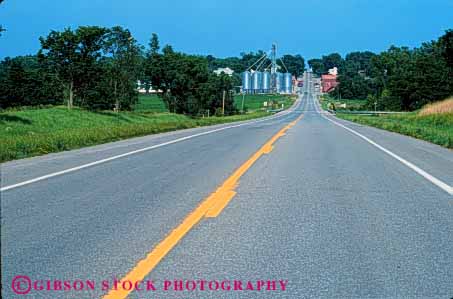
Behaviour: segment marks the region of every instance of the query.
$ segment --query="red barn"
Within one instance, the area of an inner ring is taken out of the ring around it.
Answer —
[[[322,91],[323,93],[327,93],[331,91],[339,84],[337,80],[337,76],[336,75],[326,74],[324,75],[322,75]]]

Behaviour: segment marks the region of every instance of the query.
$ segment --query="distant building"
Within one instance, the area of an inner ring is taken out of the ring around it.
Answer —
[[[322,91],[323,93],[327,93],[331,91],[337,87],[335,86],[338,86],[337,76],[335,75],[330,74],[326,74],[321,76]]]
[[[330,75],[334,75],[337,76],[338,74],[338,68],[336,67],[334,67],[330,69],[329,68],[328,72]]]
[[[222,73],[224,73],[229,76],[232,76],[234,72],[233,70],[227,67],[228,68],[218,68],[218,69],[213,71],[215,74],[220,75]]]
[[[161,90],[157,90],[153,89],[151,85],[147,86],[146,85],[145,83],[139,80],[138,82],[137,80],[137,91],[140,93],[159,93],[163,91]]]

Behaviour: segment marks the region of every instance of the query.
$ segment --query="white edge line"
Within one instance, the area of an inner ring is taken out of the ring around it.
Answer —
[[[314,104],[318,113],[324,118],[338,126],[339,126],[358,136],[379,149],[396,159],[432,183],[448,193],[448,194],[453,195],[453,187],[447,184],[428,173],[422,169],[401,157],[380,145],[375,142],[367,137],[348,127],[338,122],[327,117],[320,111],[317,103]]]
[[[155,145],[128,152],[92,162],[71,168],[38,177],[18,183],[0,188],[0,192],[9,190],[13,189],[47,179],[69,173],[74,172],[79,170],[97,165],[128,156],[147,151],[168,145],[176,143],[201,136],[206,135],[225,130],[242,126],[270,120],[284,116],[293,112],[298,101],[298,99],[294,106],[288,110],[281,114],[257,120],[246,122],[240,124],[228,126],[204,132],[200,133],[179,138]]]

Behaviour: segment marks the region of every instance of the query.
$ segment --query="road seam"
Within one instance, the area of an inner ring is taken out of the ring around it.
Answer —
[[[235,189],[241,176],[263,155],[269,153],[272,149],[274,144],[280,137],[284,136],[286,131],[296,124],[303,116],[302,115],[283,128],[268,141],[244,163],[219,187],[210,195],[206,198],[174,229],[159,243],[148,253],[144,259],[138,262],[136,266],[129,271],[120,281],[142,281],[194,226],[200,222],[205,217],[210,218],[217,217],[235,195],[236,193]],[[133,290],[127,290],[120,288],[112,288],[102,299],[125,299]]]

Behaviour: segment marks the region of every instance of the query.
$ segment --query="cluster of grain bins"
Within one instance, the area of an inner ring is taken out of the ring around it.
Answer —
[[[263,72],[259,71],[246,71],[242,73],[242,92],[249,94],[262,94],[271,93],[275,91],[278,93],[287,94],[291,94],[293,89],[292,84],[292,75],[289,73],[275,73],[275,87],[273,88],[272,80],[272,76],[270,72],[266,71]]]

